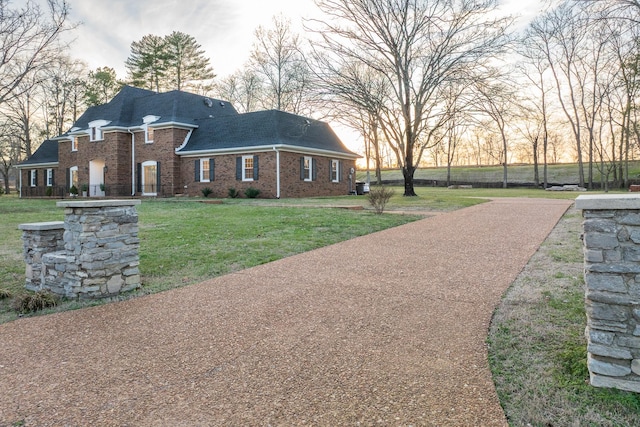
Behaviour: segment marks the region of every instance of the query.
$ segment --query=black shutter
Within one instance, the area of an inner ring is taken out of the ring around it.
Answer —
[[[341,161],[337,161],[337,178],[338,182],[341,182],[342,180],[342,163]]]
[[[66,188],[70,190],[71,184],[70,168],[66,168]]]
[[[143,192],[142,191],[142,164],[137,162],[136,167],[136,191],[139,193]]]
[[[212,158],[210,158],[209,161],[209,179],[210,181],[214,181],[215,177],[215,160]]]
[[[161,181],[161,162],[156,162],[156,185],[157,187],[156,192],[157,196],[162,194],[161,188],[162,190]]]
[[[300,179],[303,180],[305,179],[305,166],[304,162],[305,158],[304,157],[300,157]]]
[[[333,160],[330,159],[329,162],[329,181],[332,182],[333,180]]]
[[[242,180],[242,172],[243,164],[242,157],[236,157],[236,180]]]
[[[254,155],[253,158],[253,180],[258,180],[259,178],[259,164],[258,159],[259,159],[258,155]]]
[[[194,169],[195,173],[194,180],[196,182],[200,182],[200,160],[198,159],[197,158],[194,162]]]
[[[310,160],[311,164],[312,174],[312,181],[318,180],[317,179],[317,162],[315,159],[311,158]]]
[[[34,170],[34,181],[36,188],[38,185],[38,170]]]
[[[55,186],[55,169],[52,169],[51,172],[51,186]]]

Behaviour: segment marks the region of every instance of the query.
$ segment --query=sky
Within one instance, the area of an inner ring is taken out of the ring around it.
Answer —
[[[66,0],[71,8],[71,22],[79,24],[71,36],[71,56],[85,62],[90,70],[106,66],[114,68],[119,79],[126,78],[125,62],[130,53],[131,43],[149,34],[164,36],[174,31],[181,31],[194,37],[204,50],[217,77],[223,78],[242,68],[248,59],[255,39],[255,30],[260,26],[270,28],[274,16],[281,15],[290,19],[294,30],[303,35],[302,20],[318,16],[319,12],[313,0]],[[500,0],[503,13],[521,16],[519,25],[523,25],[540,11],[545,0]],[[362,151],[361,138],[352,131],[332,122],[333,128],[349,149]],[[10,0],[14,6],[23,6],[27,0]],[[42,4],[45,0],[30,0]]]
[[[317,16],[318,12],[313,0],[68,0],[71,7],[71,20],[81,24],[75,32],[72,47],[72,57],[85,61],[91,70],[105,65],[115,69],[119,78],[126,78],[125,60],[129,56],[131,42],[136,41],[149,34],[164,36],[175,30],[190,34],[203,47],[216,74],[220,77],[226,76],[243,67],[248,59],[254,39],[254,32],[258,26],[269,27],[274,16],[281,15],[290,18],[298,32],[304,32],[301,26],[302,18]],[[541,7],[543,0],[502,0],[504,13],[522,15],[524,21],[536,14]],[[26,0],[19,0],[14,3],[19,4]]]

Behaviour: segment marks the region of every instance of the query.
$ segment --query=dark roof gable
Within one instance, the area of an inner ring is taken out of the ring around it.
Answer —
[[[43,164],[58,163],[58,141],[52,140],[45,140],[35,152],[26,160],[20,164],[20,166],[37,165]]]
[[[229,103],[203,96],[180,91],[174,91],[163,93],[158,93],[148,90],[128,86],[124,86],[120,92],[109,102],[102,105],[91,107],[74,123],[73,128],[88,129],[89,123],[95,120],[104,120],[109,121],[108,127],[135,127],[143,124],[143,117],[150,115],[159,116],[157,123],[168,123],[177,122],[194,125],[194,119],[212,116],[237,115],[235,108]]]
[[[236,149],[274,145],[286,145],[315,150],[324,150],[353,155],[345,146],[327,123],[276,110],[269,110],[218,118],[198,120],[198,129],[194,131],[188,142],[178,153],[201,151],[208,151],[230,149]]]

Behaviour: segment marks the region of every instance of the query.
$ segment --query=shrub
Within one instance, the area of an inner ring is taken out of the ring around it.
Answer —
[[[255,189],[255,188],[250,187],[246,189],[244,193],[248,198],[255,198],[259,195],[261,191],[259,189]]]
[[[228,190],[228,197],[231,198],[237,198],[240,196],[240,192],[235,189],[234,187],[230,187]]]
[[[71,186],[71,187],[69,191],[70,194],[74,195],[78,195],[78,190],[76,186],[75,185]]]
[[[12,291],[10,291],[6,289],[0,289],[0,300],[5,299],[11,298],[13,296],[11,292]]]
[[[47,197],[51,197],[53,194],[53,188],[51,187],[47,187],[45,193]]]
[[[45,308],[57,306],[57,297],[50,293],[43,291],[38,291],[38,292],[20,295],[15,298],[12,304],[12,308],[19,313],[23,314],[33,312],[44,309]]]
[[[375,210],[376,214],[382,214],[386,205],[389,200],[395,193],[394,189],[390,189],[383,186],[371,188],[368,194],[368,200],[371,205]]]
[[[210,187],[206,187],[202,189],[201,190],[201,191],[204,197],[207,198],[211,193],[212,195],[213,191]]]

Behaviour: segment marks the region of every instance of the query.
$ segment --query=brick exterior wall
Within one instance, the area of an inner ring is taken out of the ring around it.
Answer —
[[[214,191],[209,197],[227,197],[229,188],[235,188],[244,198],[244,191],[251,187],[260,189],[260,198],[277,198],[277,156],[275,151],[248,153],[244,155],[257,155],[259,168],[258,181],[244,181],[236,179],[236,158],[243,155],[203,156],[202,158],[213,158],[215,166],[214,181],[210,182],[195,182],[195,162],[201,158],[182,158],[182,178],[184,194],[191,196],[202,196],[201,190],[207,187]],[[317,175],[315,181],[307,182],[300,178],[300,160],[301,154],[286,152],[280,152],[280,198],[294,198],[316,196],[335,196],[349,194],[349,169],[355,166],[355,160],[340,160],[341,178],[337,183],[331,182],[330,173],[331,157],[311,156],[316,164]]]
[[[162,197],[170,197],[180,193],[190,196],[201,196],[203,188],[208,187],[214,190],[210,197],[227,197],[229,188],[235,188],[244,198],[244,191],[251,187],[259,189],[261,198],[277,198],[277,155],[275,151],[257,152],[244,155],[258,155],[259,176],[257,181],[236,180],[236,158],[243,154],[208,156],[201,157],[214,159],[215,174],[213,182],[197,182],[195,178],[195,161],[201,158],[184,158],[175,154],[175,149],[183,143],[189,130],[176,128],[155,129],[153,143],[145,143],[145,131],[135,132],[135,169],[133,173],[138,181],[138,165],[148,161],[159,162],[161,182],[157,194]],[[132,188],[137,196],[141,196],[137,186],[132,187],[131,133],[122,131],[104,133],[103,140],[90,142],[88,136],[78,137],[78,151],[71,151],[71,141],[59,141],[59,165],[55,170],[55,190],[52,195],[56,197],[68,197],[69,167],[78,166],[78,189],[81,193],[81,185],[90,183],[90,161],[103,161],[107,169],[104,175],[107,197],[132,195]],[[287,198],[346,195],[350,191],[349,170],[355,167],[355,160],[340,159],[340,182],[332,182],[330,174],[331,157],[311,155],[317,172],[314,181],[308,182],[301,179],[300,162],[302,154],[280,151],[280,197]],[[46,169],[38,169],[38,188],[30,188],[29,174],[31,169],[22,169],[23,197],[46,196]]]

